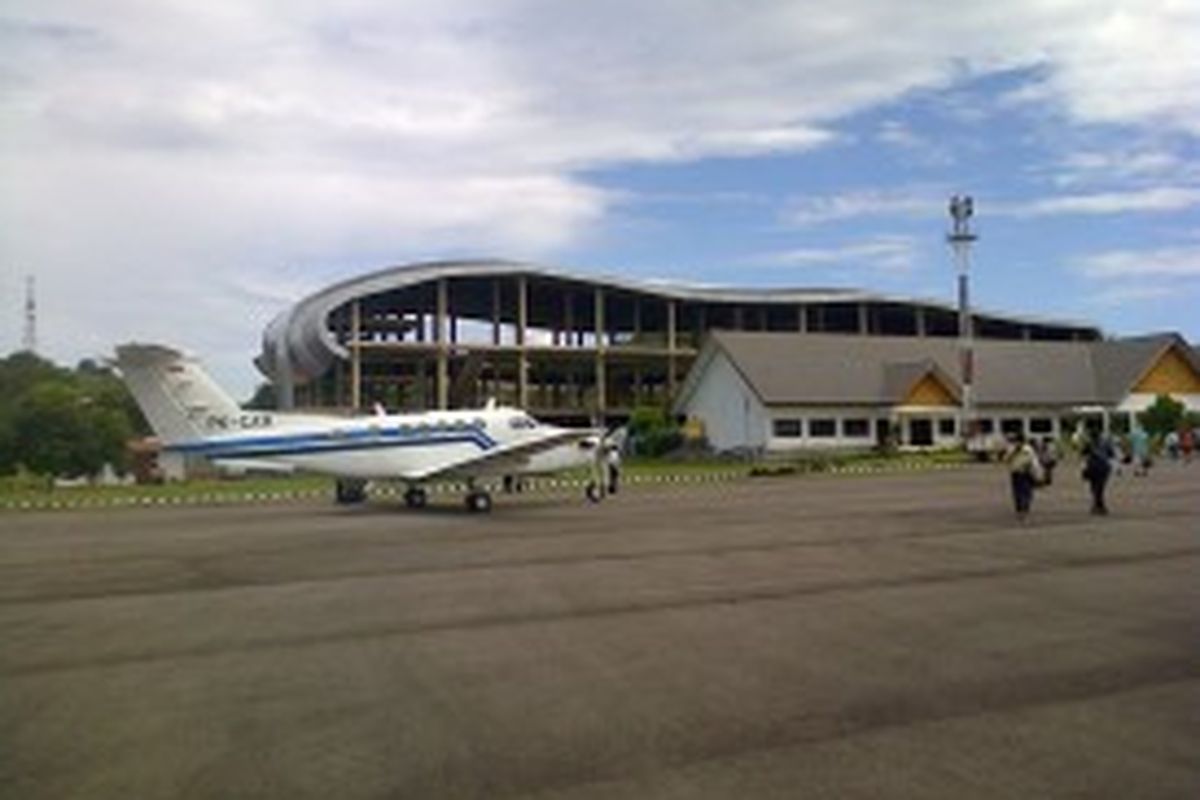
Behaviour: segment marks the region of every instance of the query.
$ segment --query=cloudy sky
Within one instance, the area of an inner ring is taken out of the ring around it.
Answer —
[[[950,193],[974,194],[980,238],[973,264],[974,297],[989,309],[1093,321],[1114,335],[1172,328],[1200,341],[1200,4],[1193,0],[823,1],[719,0],[419,0],[316,2],[305,0],[5,0],[0,24],[0,352],[20,345],[24,275],[37,275],[41,350],[62,361],[105,352],[128,338],[176,343],[203,355],[243,394],[258,380],[250,364],[264,326],[283,307],[334,279],[393,264],[459,255],[526,259],[598,273],[736,285],[845,286],[953,300],[953,268],[944,239]]]

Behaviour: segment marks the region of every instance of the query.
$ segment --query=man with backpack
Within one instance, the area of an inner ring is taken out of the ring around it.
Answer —
[[[1030,510],[1035,486],[1044,481],[1044,471],[1035,450],[1022,433],[1013,434],[1005,459],[1009,468],[1011,490],[1017,518],[1021,523],[1025,522]]]
[[[1108,515],[1108,510],[1105,500],[1105,491],[1112,469],[1112,462],[1114,451],[1111,440],[1098,429],[1092,429],[1087,436],[1083,449],[1084,463],[1082,477],[1088,482],[1092,497],[1091,513],[1097,515]]]

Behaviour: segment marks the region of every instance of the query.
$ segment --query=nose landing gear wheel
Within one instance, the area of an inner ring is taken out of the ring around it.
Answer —
[[[407,507],[411,509],[417,509],[424,508],[427,503],[427,493],[423,488],[417,487],[411,487],[404,493],[404,501]]]
[[[341,505],[345,505],[362,503],[366,497],[366,482],[361,480],[339,479],[335,485],[335,494],[336,502]]]
[[[474,491],[467,494],[465,498],[466,507],[470,512],[477,513],[486,513],[490,511],[492,506],[492,500],[490,496],[487,492],[479,491]]]

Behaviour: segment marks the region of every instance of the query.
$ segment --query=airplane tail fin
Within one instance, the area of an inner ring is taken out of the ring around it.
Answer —
[[[126,384],[156,435],[166,444],[192,440],[223,431],[222,420],[236,419],[242,412],[237,403],[212,380],[195,359],[168,347],[146,344],[128,344],[117,347],[116,364]]]

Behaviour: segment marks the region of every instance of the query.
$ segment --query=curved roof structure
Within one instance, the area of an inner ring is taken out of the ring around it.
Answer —
[[[338,340],[329,319],[332,313],[354,300],[433,283],[441,279],[519,277],[572,286],[596,287],[649,298],[715,305],[782,305],[864,302],[916,306],[955,314],[953,305],[935,300],[896,297],[854,289],[834,288],[734,288],[598,275],[527,263],[498,260],[460,260],[423,263],[392,267],[343,280],[313,294],[278,315],[264,331],[261,354],[255,361],[260,370],[275,381],[300,382],[323,374],[335,360],[347,358],[347,350]],[[992,318],[1015,324],[1084,331],[1093,339],[1100,334],[1093,326],[1083,323],[1058,321],[975,312],[978,318]]]

